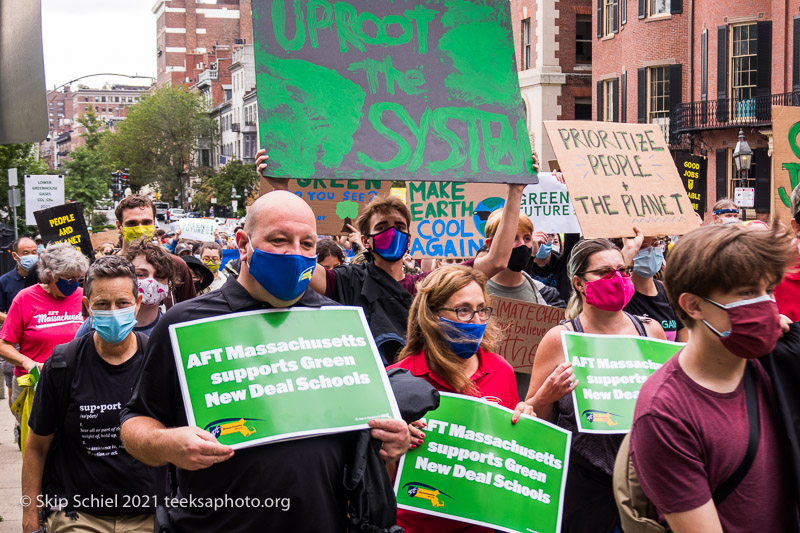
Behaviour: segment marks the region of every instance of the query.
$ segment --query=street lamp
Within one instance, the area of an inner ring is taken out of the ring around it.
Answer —
[[[231,191],[232,203],[233,215],[235,218],[238,208],[237,191],[235,187],[236,186],[232,186]]]
[[[741,188],[745,188],[748,183],[748,176],[752,161],[752,157],[753,153],[745,139],[744,134],[742,129],[740,129],[736,146],[733,155],[734,164],[738,177],[738,181]],[[754,207],[751,205],[742,205],[742,221],[746,220],[746,207]]]

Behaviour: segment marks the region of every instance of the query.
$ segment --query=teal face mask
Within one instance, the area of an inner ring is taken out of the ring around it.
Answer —
[[[111,344],[116,344],[122,342],[130,333],[137,323],[135,315],[136,305],[116,310],[96,310],[92,309],[92,327],[103,340]]]

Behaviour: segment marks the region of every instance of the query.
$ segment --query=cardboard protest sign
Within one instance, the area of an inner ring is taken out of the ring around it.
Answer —
[[[71,244],[92,260],[94,257],[93,248],[84,217],[82,204],[78,202],[73,202],[38,211],[33,214],[44,244],[67,242]]]
[[[772,175],[774,179],[774,185],[771,209],[774,217],[783,221],[787,224],[792,217],[790,199],[791,192],[800,182],[800,145],[797,138],[800,131],[800,108],[794,107],[772,106],[772,115],[773,144],[772,163]]]
[[[504,336],[498,352],[511,364],[515,372],[531,374],[535,354],[541,340],[548,331],[559,324],[565,318],[565,309],[491,295],[491,304],[493,308],[492,319],[496,322],[503,332]]]
[[[575,377],[579,382],[572,394],[579,432],[612,434],[627,433],[631,429],[636,401],[643,382],[682,348],[685,344],[637,336],[615,335],[599,335],[562,331],[562,342],[566,359],[571,362]]]
[[[574,208],[584,235],[588,238],[633,236],[633,226],[640,226],[645,236],[683,234],[699,227],[689,199],[680,179],[659,125],[579,121],[545,121],[545,127],[568,186]]]
[[[26,225],[36,225],[37,223],[34,212],[50,208],[61,205],[65,203],[64,188],[64,175],[24,175]]]
[[[535,231],[543,231],[547,233],[580,233],[581,229],[569,196],[566,185],[558,181],[552,173],[543,173],[538,173],[539,183],[529,185],[524,189],[521,204],[521,212],[527,215],[531,220]]]
[[[407,204],[411,213],[411,239],[410,254],[415,258],[431,257],[436,258],[473,258],[485,241],[485,225],[491,212],[504,206],[507,189],[504,185],[494,184],[468,184],[449,182],[407,182]]]
[[[181,230],[180,239],[192,240],[204,242],[210,242],[214,241],[214,231],[216,228],[216,222],[212,219],[190,218],[184,218],[179,220],[179,226]]]
[[[508,0],[353,0],[337,2],[326,0],[253,0],[252,5],[260,140],[261,146],[269,147],[269,172],[276,177],[301,179],[318,178],[350,178],[392,180],[474,181],[531,183],[533,176],[532,159],[517,73]]]
[[[317,309],[267,310],[237,313],[171,325],[170,334],[188,422],[209,431],[221,442],[239,448],[288,439],[368,428],[367,421],[377,418],[401,418],[385,372],[361,308],[347,307]]]
[[[678,152],[675,157],[675,162],[683,184],[693,209],[697,213],[703,217],[706,209],[707,187],[707,160],[705,157],[692,155],[685,152]]]
[[[375,180],[337,179],[299,179],[290,181],[289,190],[299,196],[309,204],[317,219],[317,233],[324,235],[335,235],[352,232],[346,225],[355,225],[356,219],[370,201],[379,196],[386,196],[390,194],[391,186],[390,182]]]
[[[119,239],[120,235],[118,231],[114,229],[108,229],[102,232],[92,233],[90,237],[92,248],[96,250],[98,249],[103,245],[109,243],[114,245],[115,247],[119,245]]]
[[[571,438],[570,432],[542,420],[523,415],[515,425],[511,423],[512,411],[481,399],[441,392],[440,406],[426,415],[425,444],[408,451],[401,460],[395,484],[397,507],[504,531],[554,533],[560,531],[561,517]]]

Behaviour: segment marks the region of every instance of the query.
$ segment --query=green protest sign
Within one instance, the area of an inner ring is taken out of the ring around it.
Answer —
[[[484,526],[503,531],[552,533],[560,530],[562,506],[571,438],[571,433],[539,419],[523,416],[515,425],[511,423],[512,411],[484,400],[442,392],[440,406],[426,417],[425,445],[409,451],[401,461],[395,484],[398,507],[405,509]]]
[[[351,307],[330,307],[318,309],[265,310],[237,313],[171,325],[170,334],[188,421],[211,432],[220,442],[239,448],[276,441],[366,428],[369,420],[379,418],[400,418],[397,405],[361,308]]]
[[[635,405],[641,388],[646,379],[682,348],[685,344],[638,336],[616,335],[600,335],[562,331],[562,344],[567,361],[572,362],[575,377],[579,382],[572,394],[579,432],[613,434],[630,432],[632,424]]]
[[[516,68],[509,2],[502,0],[252,0],[260,143],[269,152],[269,172],[276,177],[302,179],[357,179],[535,183],[529,139]]]

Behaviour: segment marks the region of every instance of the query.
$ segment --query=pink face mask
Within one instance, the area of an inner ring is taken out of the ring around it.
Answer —
[[[718,307],[727,310],[731,324],[731,330],[724,332],[720,332],[704,320],[702,322],[715,334],[720,337],[720,341],[727,350],[742,358],[748,359],[757,358],[768,354],[773,351],[781,333],[779,312],[775,301],[768,294],[760,297],[739,301],[724,305],[705,298],[709,302]]]
[[[586,282],[586,303],[604,311],[616,312],[622,310],[628,303],[632,297],[635,291],[633,284],[629,276],[623,276],[619,271],[615,271],[610,278],[602,278]]]

